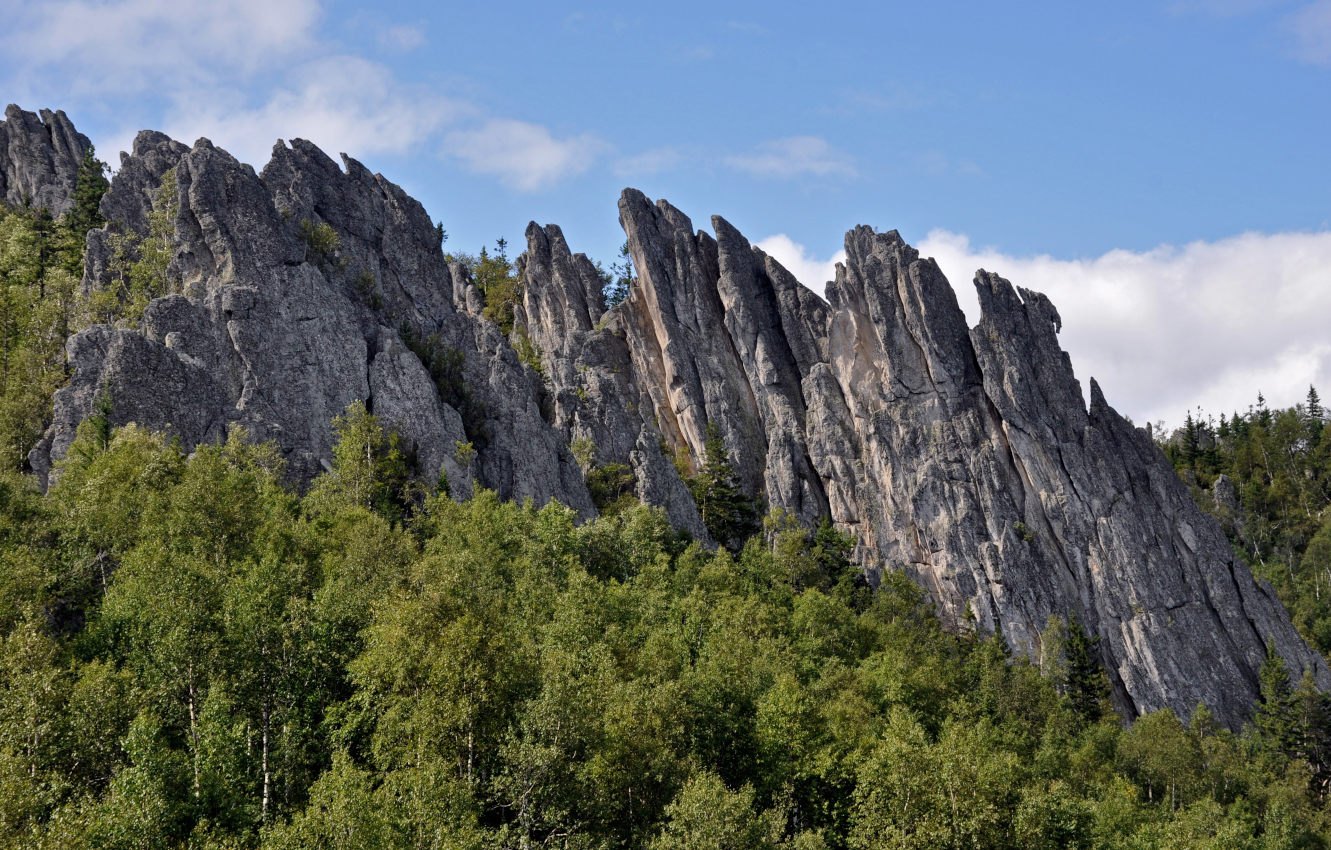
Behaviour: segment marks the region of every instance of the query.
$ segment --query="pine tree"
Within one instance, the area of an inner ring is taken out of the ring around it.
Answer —
[[[1308,422],[1308,435],[1315,445],[1320,438],[1324,423],[1323,419],[1325,411],[1320,402],[1320,397],[1315,387],[1310,384],[1306,399]]]
[[[1294,753],[1298,738],[1295,702],[1285,661],[1277,652],[1273,642],[1268,640],[1266,657],[1259,671],[1259,694],[1254,723],[1268,749],[1287,755]]]
[[[603,287],[603,292],[607,309],[616,306],[626,298],[632,285],[636,282],[636,274],[627,241],[621,245],[616,261],[611,266]]]
[[[759,530],[757,513],[752,499],[742,492],[735,476],[733,465],[724,445],[719,429],[713,421],[708,423],[704,448],[704,462],[701,471],[689,481],[690,489],[708,533],[720,544],[733,551],[738,551],[747,539]]]
[[[101,200],[109,187],[109,182],[106,177],[107,164],[96,158],[94,149],[91,145],[85,152],[77,173],[73,197],[74,205],[67,215],[65,221],[67,228],[80,242],[89,230],[103,226],[106,222],[99,210]]]
[[[1104,714],[1105,705],[1109,695],[1108,681],[1095,650],[1101,638],[1088,636],[1075,615],[1070,615],[1065,646],[1065,692],[1075,713],[1086,721],[1092,723],[1097,722]]]

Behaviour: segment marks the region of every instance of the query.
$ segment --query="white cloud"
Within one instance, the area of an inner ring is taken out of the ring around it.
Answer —
[[[314,44],[313,30],[320,12],[317,0],[210,0],[206,2],[179,2],[175,0],[67,0],[60,2],[5,4],[6,33],[0,43],[9,61],[19,61],[31,74],[48,73],[57,68],[77,91],[84,93],[185,85],[224,75],[250,75],[273,64],[274,58],[303,53]]]
[[[824,294],[825,284],[835,278],[835,265],[846,260],[845,250],[839,251],[830,258],[824,261],[812,256],[804,245],[795,242],[783,232],[766,238],[753,243],[782,265],[802,284],[820,294]]]
[[[189,143],[204,135],[239,158],[262,167],[276,139],[306,138],[333,155],[345,152],[357,158],[378,153],[402,153],[420,144],[444,123],[470,111],[464,105],[424,90],[401,84],[385,66],[354,56],[329,56],[300,65],[286,76],[286,85],[273,88],[262,103],[252,106],[233,93],[218,90],[203,98],[192,92],[180,98],[165,128],[166,133]]]
[[[385,49],[402,52],[407,52],[422,46],[426,43],[426,37],[422,28],[418,26],[393,26],[382,29],[379,33],[377,39],[380,46]]]
[[[647,150],[637,155],[619,158],[615,161],[612,168],[617,176],[628,178],[653,175],[674,168],[682,159],[682,155],[678,149],[666,146]]]
[[[725,161],[731,166],[758,176],[789,178],[807,174],[819,176],[852,176],[856,174],[851,156],[834,148],[823,138],[811,136],[796,136],[763,143],[749,153],[727,157]]]
[[[150,123],[187,144],[205,136],[243,160],[262,167],[277,139],[307,138],[334,156],[343,151],[356,158],[382,153],[401,154],[439,140],[444,130],[447,150],[474,171],[491,174],[520,189],[534,190],[586,169],[608,146],[588,133],[555,139],[545,127],[520,121],[492,119],[473,127],[484,117],[480,108],[401,78],[388,63],[342,52],[318,31],[323,0],[208,0],[59,0],[39,4],[0,0],[0,17],[8,25],[0,34],[0,50],[16,62],[8,86],[37,94],[51,89],[53,79],[78,81],[59,90],[64,107],[74,109],[79,99],[127,103],[125,123]],[[368,24],[388,58],[426,43],[422,27]],[[114,162],[117,151],[127,149],[133,134],[121,126],[101,139],[102,155]]]
[[[1292,13],[1285,21],[1285,26],[1294,39],[1293,52],[1295,58],[1307,63],[1324,66],[1331,65],[1331,0],[1317,0]]]
[[[686,63],[703,62],[710,60],[715,57],[715,50],[711,45],[701,44],[678,49],[674,51],[674,55],[677,61]]]
[[[418,86],[402,82],[388,66],[356,55],[340,55],[315,32],[322,11],[318,0],[211,0],[202,3],[171,0],[66,0],[62,2],[26,4],[9,17],[12,25],[0,43],[29,76],[75,80],[68,97],[110,98],[163,106],[152,124],[187,144],[206,136],[243,160],[262,167],[276,139],[308,138],[329,152],[364,156],[382,152],[401,153],[417,145],[451,119],[467,111],[464,106]],[[132,134],[116,131],[103,140],[116,149],[103,151],[113,162],[116,152],[126,149]],[[403,48],[422,38],[418,31],[405,27],[385,31]]]
[[[534,191],[546,188],[563,179],[586,171],[608,146],[594,135],[586,134],[557,138],[545,126],[511,119],[490,119],[477,128],[452,132],[445,137],[445,153],[458,158],[472,171],[496,176],[505,184],[522,191]]]
[[[936,229],[919,246],[922,256],[934,256],[957,290],[958,299],[972,324],[980,317],[971,279],[979,267],[1049,296],[1063,317],[1062,342],[1086,391],[1088,377],[1096,377],[1111,404],[1140,424],[1161,419],[1177,424],[1187,410],[1199,405],[1212,414],[1246,410],[1260,389],[1272,405],[1290,405],[1302,399],[1310,383],[1331,387],[1331,343],[1325,325],[1331,313],[1331,233],[1246,234],[1214,242],[1196,242],[1181,247],[1163,246],[1147,252],[1113,251],[1092,259],[1062,260],[1047,256],[1019,257],[988,248],[974,248],[965,236]]]

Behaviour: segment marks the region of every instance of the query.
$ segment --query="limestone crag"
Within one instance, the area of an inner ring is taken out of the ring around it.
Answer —
[[[189,148],[158,133],[143,132],[124,161],[100,207],[109,225],[88,235],[84,287],[89,292],[117,288],[116,247],[150,235],[153,209],[172,211],[167,290],[133,324],[88,327],[66,343],[73,377],[55,396],[54,420],[29,462],[43,482],[57,471],[81,421],[109,398],[113,425],[132,421],[173,433],[187,447],[219,440],[236,425],[281,447],[293,482],[304,485],[331,463],[334,419],[357,399],[398,432],[427,483],[445,477],[455,499],[482,484],[506,498],[564,501],[586,519],[597,512],[586,480],[611,478],[703,541],[708,536],[683,477],[700,463],[709,428],[719,431],[746,492],[811,524],[826,516],[858,540],[857,556],[871,578],[902,569],[928,589],[946,623],[1001,630],[1014,649],[1036,654],[1050,616],[1074,617],[1095,635],[1119,705],[1129,715],[1168,706],[1185,717],[1201,702],[1235,728],[1249,715],[1268,640],[1295,671],[1311,670],[1322,687],[1331,686],[1331,670],[1300,638],[1269,587],[1258,584],[1146,434],[1115,413],[1092,380],[1089,407],[1057,338],[1061,318],[1049,300],[981,270],[975,277],[982,317],[970,328],[944,275],[896,234],[859,226],[846,235],[846,259],[821,299],[719,217],[706,234],[670,204],[626,189],[618,208],[638,276],[625,301],[607,310],[601,273],[552,226],[529,225],[518,265],[524,288],[510,335],[482,316],[484,300],[462,265],[446,263],[435,229],[420,204],[349,157],[339,165],[307,141],[279,142],[261,174],[202,139]]]
[[[0,200],[15,208],[27,204],[36,209],[46,208],[55,218],[70,210],[79,167],[85,153],[91,145],[88,138],[77,132],[63,111],[41,110],[40,115],[24,111],[12,103],[6,108],[4,121],[0,121]]]

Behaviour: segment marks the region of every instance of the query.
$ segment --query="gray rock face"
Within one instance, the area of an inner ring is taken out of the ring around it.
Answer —
[[[1202,701],[1232,727],[1246,719],[1255,698],[1257,672],[1270,639],[1295,671],[1310,669],[1323,687],[1331,684],[1326,663],[1297,636],[1277,598],[1234,557],[1217,521],[1202,512],[1152,441],[1111,409],[1093,380],[1089,409],[1057,338],[1061,318],[1048,299],[981,270],[975,279],[983,313],[977,327],[968,328],[951,287],[933,260],[922,258],[896,234],[858,227],[846,235],[846,256],[824,303],[720,218],[713,218],[714,238],[698,231],[680,211],[628,189],[619,204],[639,280],[626,302],[595,324],[599,305],[586,269],[572,261],[553,227],[528,229],[526,321],[557,399],[556,425],[619,447],[613,435],[626,427],[619,409],[605,410],[589,342],[608,332],[628,350],[595,363],[620,369],[614,395],[643,399],[634,423],[650,420],[670,447],[700,457],[707,423],[717,424],[748,492],[811,521],[824,514],[856,535],[867,571],[903,569],[929,590],[946,622],[959,623],[969,609],[986,630],[1001,629],[1013,648],[1035,654],[1050,615],[1073,616],[1101,639],[1100,651],[1120,707],[1131,715],[1169,706],[1185,718]],[[597,406],[558,404],[570,382],[580,381]]]
[[[706,541],[707,533],[691,496],[668,454],[672,449],[653,415],[655,408],[648,389],[653,379],[639,379],[639,362],[632,355],[622,307],[606,313],[600,277],[592,263],[582,254],[572,255],[558,226],[537,227],[533,222],[527,230],[528,249],[519,259],[519,268],[527,284],[517,324],[540,356],[549,397],[550,422],[569,444],[582,440],[592,451],[590,467],[623,464],[633,471],[635,492],[643,500],[663,507],[673,524]]]
[[[1115,413],[1092,380],[1089,407],[1057,338],[1061,318],[1049,300],[981,270],[975,277],[982,317],[969,328],[946,278],[895,233],[859,227],[846,234],[846,258],[822,301],[720,217],[703,234],[676,208],[627,189],[619,211],[639,278],[624,303],[607,310],[597,267],[571,251],[558,227],[530,225],[518,265],[525,288],[511,338],[481,316],[483,300],[462,266],[445,264],[430,218],[400,188],[344,156],[341,167],[308,142],[279,143],[261,174],[201,139],[192,148],[147,131],[140,134],[101,205],[109,226],[89,234],[84,286],[93,291],[113,285],[110,262],[117,233],[144,233],[163,182],[176,207],[167,296],[154,300],[135,327],[94,326],[67,341],[73,377],[56,395],[54,422],[29,460],[43,481],[56,472],[80,422],[109,395],[113,425],[132,421],[176,434],[186,447],[222,439],[234,424],[281,447],[294,482],[305,484],[329,464],[334,437],[330,421],[358,399],[399,432],[428,483],[445,475],[456,498],[482,485],[512,499],[561,500],[588,518],[596,513],[583,475],[621,464],[639,498],[662,507],[675,525],[705,540],[706,532],[678,468],[699,463],[709,426],[717,427],[748,493],[812,523],[825,515],[858,539],[857,555],[871,577],[902,569],[929,590],[944,620],[956,624],[971,611],[984,629],[1001,629],[1013,648],[1035,654],[1049,616],[1075,617],[1095,635],[1120,708],[1132,714],[1168,706],[1185,717],[1201,702],[1234,727],[1249,715],[1267,640],[1296,672],[1309,668],[1323,687],[1331,686],[1331,670],[1297,635],[1270,588],[1258,584],[1146,434]]]
[[[308,142],[279,143],[262,175],[202,139],[190,149],[155,132],[140,133],[101,205],[109,226],[89,235],[84,287],[111,288],[111,245],[117,232],[147,233],[148,217],[164,177],[177,206],[168,279],[175,294],[154,300],[136,328],[93,327],[68,340],[73,378],[55,397],[55,421],[29,459],[39,477],[48,477],[103,392],[111,397],[113,425],[132,421],[178,435],[185,446],[221,439],[233,424],[282,447],[292,480],[305,484],[329,465],[335,437],[330,421],[359,399],[399,433],[428,483],[446,476],[455,497],[467,496],[474,479],[509,499],[561,500],[590,517],[594,511],[582,477],[561,436],[541,419],[538,390],[497,328],[453,307],[452,293],[468,289],[461,267],[446,268],[432,224],[422,207],[393,184],[348,158],[341,168]],[[449,395],[405,340],[425,341],[448,367]]]
[[[40,115],[24,111],[12,103],[5,109],[5,120],[0,122],[0,199],[12,206],[21,206],[25,201],[35,208],[47,208],[55,218],[72,208],[72,197],[80,164],[91,143],[87,137],[77,132],[63,111],[41,110]]]

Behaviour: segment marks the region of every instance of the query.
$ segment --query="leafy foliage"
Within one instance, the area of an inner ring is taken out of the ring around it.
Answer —
[[[1052,622],[1039,667],[1011,656],[1001,638],[944,631],[920,589],[893,571],[871,592],[850,559],[855,542],[826,522],[812,531],[777,511],[759,528],[714,427],[693,486],[711,533],[727,547],[711,553],[673,533],[661,512],[635,502],[632,471],[579,454],[603,517],[579,527],[566,507],[505,504],[486,491],[463,503],[412,486],[408,454],[361,404],[339,417],[332,467],[302,498],[284,487],[280,452],[237,431],[186,456],[176,444],[136,426],[112,430],[106,411],[84,423],[46,496],[15,472],[64,368],[58,345],[80,314],[71,276],[85,226],[21,209],[0,214],[0,427],[5,461],[0,473],[0,846],[48,847],[831,848],[926,847],[1325,847],[1330,829],[1331,707],[1308,678],[1294,684],[1273,653],[1264,669],[1257,725],[1242,737],[1219,728],[1201,706],[1187,723],[1165,710],[1125,728],[1107,709],[1094,643],[1075,622]],[[1320,400],[1311,396],[1302,418],[1257,410],[1211,445],[1194,419],[1185,467],[1202,484],[1223,469],[1238,484],[1244,512],[1235,543],[1292,576],[1283,592],[1313,613],[1300,626],[1315,627],[1322,557],[1331,558],[1331,532],[1322,520]],[[123,320],[169,283],[170,194],[163,185],[148,238],[123,253],[122,287],[100,315]],[[447,400],[475,423],[458,350],[403,332]],[[477,447],[461,440],[455,457],[469,468]]]
[[[404,323],[400,330],[400,335],[407,347],[418,357],[433,379],[441,400],[457,410],[462,420],[464,430],[470,441],[480,448],[488,444],[489,436],[485,426],[486,405],[473,396],[465,380],[465,355],[460,349],[449,346],[437,333],[422,338],[408,325]]]
[[[492,254],[483,246],[478,255],[462,253],[446,255],[447,260],[460,263],[466,268],[484,301],[483,315],[501,328],[506,336],[513,331],[515,319],[515,308],[523,299],[524,285],[514,265],[507,256],[507,241],[503,237],[496,241],[496,252]]]
[[[333,469],[301,499],[283,488],[279,453],[240,434],[187,456],[161,437],[127,426],[103,441],[88,427],[45,498],[16,478],[0,478],[0,843],[19,846],[380,847],[724,847],[728,848],[1325,846],[1328,810],[1310,786],[1321,704],[1286,682],[1277,702],[1290,734],[1237,736],[1218,728],[1202,708],[1187,725],[1166,710],[1125,727],[1080,709],[1075,691],[1009,654],[1001,639],[944,631],[919,588],[893,572],[872,592],[854,579],[849,540],[827,525],[811,531],[778,514],[737,552],[708,552],[675,536],[661,512],[636,504],[580,527],[567,507],[514,505],[483,491],[470,500],[391,498],[402,471],[387,431],[357,406],[341,418]]]
[[[175,224],[179,209],[177,171],[173,168],[166,171],[154,195],[152,208],[148,216],[148,234],[141,234],[118,225],[108,237],[112,253],[109,265],[112,285],[108,289],[92,293],[87,305],[87,322],[134,324],[138,323],[151,300],[175,292],[176,282],[172,276],[171,264],[175,250]]]
[[[96,212],[106,182],[99,169],[103,165],[87,155],[75,194],[76,208],[57,222],[44,210],[0,208],[0,469],[20,469],[51,418],[51,395],[65,380],[65,339],[83,321],[89,307],[78,291],[88,221],[100,220]]]
[[[306,260],[326,270],[337,268],[341,262],[338,255],[341,249],[340,237],[334,228],[322,221],[314,222],[304,218],[300,223],[300,232],[306,248]]]
[[[83,236],[90,230],[101,227],[106,223],[100,212],[100,201],[110,186],[106,175],[108,168],[107,164],[96,157],[94,148],[89,146],[80,163],[73,195],[73,207],[66,217],[65,225],[81,246]],[[80,275],[82,271],[81,251],[77,257],[77,266],[67,267],[72,275]]]
[[[621,245],[616,259],[607,272],[597,262],[597,270],[601,278],[603,295],[607,309],[613,308],[625,300],[631,288],[638,280],[627,241]]]

